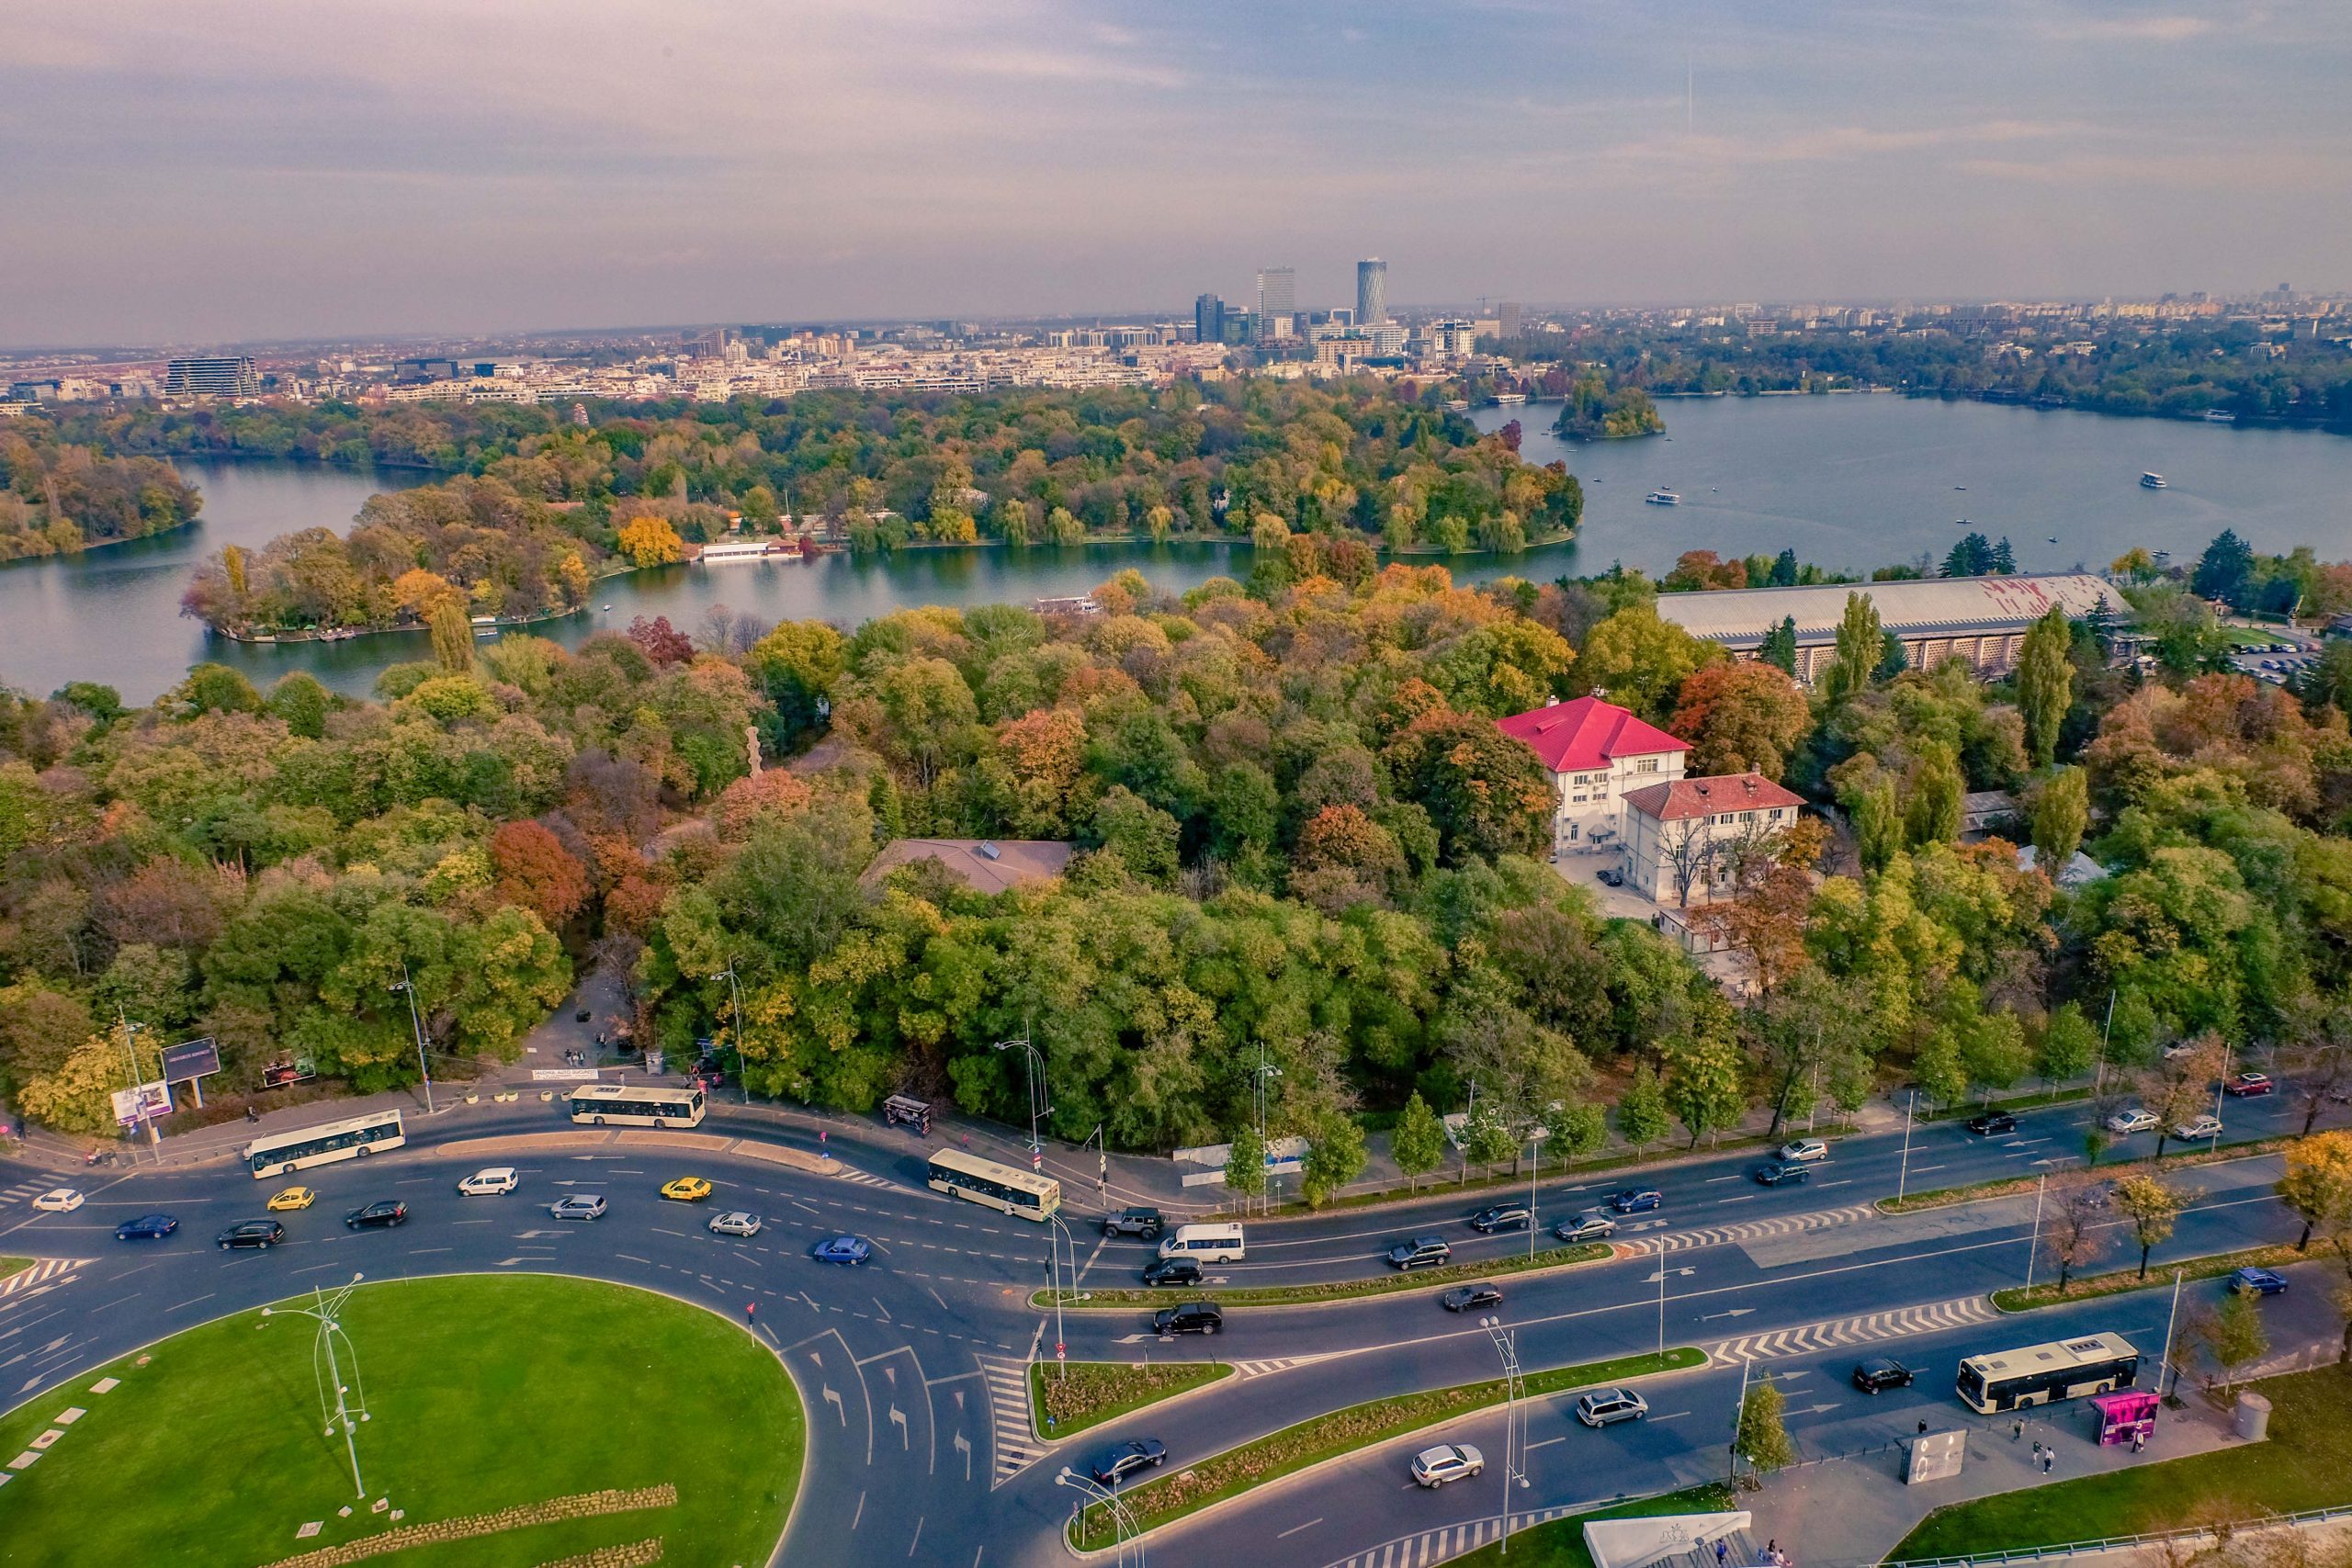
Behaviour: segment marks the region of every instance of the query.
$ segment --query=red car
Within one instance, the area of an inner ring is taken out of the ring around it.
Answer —
[[[2244,1072],[2229,1079],[2224,1086],[2227,1094],[2239,1098],[2268,1095],[2274,1091],[2275,1085],[2267,1075],[2260,1072]]]

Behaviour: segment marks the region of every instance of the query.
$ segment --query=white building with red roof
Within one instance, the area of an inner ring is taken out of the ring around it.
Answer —
[[[1742,847],[1754,846],[1794,824],[1804,803],[1798,795],[1752,771],[1738,774],[1679,779],[1637,788],[1625,796],[1624,870],[1628,885],[1659,905],[1687,906],[1692,897],[1711,897],[1730,886]]]
[[[1622,840],[1628,830],[1623,807],[1629,791],[1684,778],[1689,743],[1641,720],[1628,710],[1594,695],[1561,702],[1498,720],[1500,731],[1527,744],[1553,776],[1555,789],[1553,853],[1602,847]]]

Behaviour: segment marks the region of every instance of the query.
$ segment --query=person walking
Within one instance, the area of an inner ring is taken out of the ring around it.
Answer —
[[[1728,1548],[1726,1540],[1719,1539],[1715,1546],[1715,1558],[1718,1568],[1725,1568],[1728,1556]]]
[[[2020,1417],[2014,1422],[2012,1437],[2014,1442],[2022,1438],[2025,1427],[2024,1420]]]
[[[747,1303],[745,1308],[747,1325],[755,1325],[755,1319],[756,1303]]]
[[[2054,1469],[2055,1453],[2054,1447],[2042,1450],[2042,1469],[2045,1475],[2052,1473]]]

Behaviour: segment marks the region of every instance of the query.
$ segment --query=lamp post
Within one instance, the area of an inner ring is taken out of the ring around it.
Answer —
[[[1917,1089],[1912,1089],[1907,1105],[1901,1160],[1898,1177],[1898,1203],[1902,1201],[1907,1186],[1907,1156],[1916,1110]]]
[[[411,1014],[413,1032],[429,1115],[435,1112],[425,1043],[412,981],[403,957],[401,961],[401,980],[390,984],[390,989],[405,994]]]
[[[732,1043],[738,1058],[739,1094],[742,1104],[749,1105],[748,1082],[744,1072],[743,1036],[740,986],[735,968],[735,962],[730,955],[728,966],[720,972],[729,982],[731,999]]]
[[[367,1493],[356,1448],[356,1425],[370,1420],[359,1378],[356,1355],[342,1322],[342,1306],[365,1276],[355,1273],[350,1283],[328,1296],[315,1285],[312,1307],[265,1307],[261,1313],[265,1320],[279,1314],[310,1317],[317,1325],[313,1355],[325,1433],[330,1438],[340,1431],[345,1439],[356,1497],[364,1498]],[[345,1383],[341,1360],[346,1356],[351,1361],[351,1384]]]
[[[1018,1046],[1024,1054],[1027,1068],[1028,1097],[1031,1124],[1030,1152],[1034,1169],[1042,1168],[1042,1145],[1039,1135],[1039,1123],[1049,1109],[1041,1098],[1041,1087],[1045,1075],[1041,1054],[1025,1032],[1022,1038],[996,1043],[991,1049],[1000,1053]]]
[[[1511,1487],[1514,1480],[1523,1491],[1530,1484],[1525,1471],[1526,1444],[1523,1424],[1517,1416],[1517,1404],[1522,1390],[1521,1372],[1515,1348],[1515,1330],[1504,1328],[1499,1318],[1487,1317],[1480,1320],[1501,1359],[1506,1388],[1506,1418],[1503,1447],[1501,1531],[1498,1554],[1507,1556],[1510,1525]],[[1518,1447],[1514,1459],[1513,1434],[1517,1428]]]
[[[1075,1281],[1075,1243],[1058,1214],[1049,1215],[1049,1271],[1052,1278],[1057,1333],[1057,1382],[1066,1376],[1066,1339],[1063,1316],[1065,1292],[1061,1283],[1059,1258],[1062,1247],[1068,1247],[1074,1289]]]
[[[2165,1337],[2165,1347],[2161,1359],[2156,1391],[2161,1400],[2167,1395],[2167,1382],[2173,1371],[2170,1362],[2177,1317],[2177,1310],[2184,1271],[2177,1267]]]
[[[1066,1468],[1056,1476],[1056,1483],[1081,1493],[1077,1517],[1082,1545],[1085,1508],[1097,1502],[1108,1506],[1114,1525],[1116,1568],[1127,1568],[1131,1551],[1134,1568],[1147,1568],[1141,1533],[1134,1516],[1117,1492],[1096,1482],[1091,1477]]]
[[[1528,1223],[1529,1256],[1532,1262],[1536,1253],[1536,1235],[1538,1228],[1537,1192],[1537,1174],[1540,1168],[1540,1155],[1541,1140],[1534,1135],[1534,1129],[1531,1129],[1530,1146],[1530,1211]]]
[[[119,1002],[118,1010],[130,1071],[129,1087],[136,1093],[141,1082],[134,1043],[135,1032],[141,1027],[130,1021],[122,1006]],[[160,1135],[153,1118],[146,1114],[142,1100],[136,1121],[149,1133],[152,1147],[160,1147]]]
[[[2044,1196],[2046,1192],[2047,1172],[2038,1180],[2036,1207],[2032,1230],[2030,1239],[2029,1265],[2026,1275],[2025,1289],[2030,1292],[2033,1285]]]
[[[1261,1058],[1256,1074],[1256,1092],[1261,1159],[1269,1162],[1261,1186],[1262,1212],[1271,1213],[1271,1189],[1272,1179],[1269,1151],[1266,1140],[1266,1096],[1268,1079],[1282,1076],[1281,1068],[1265,1061],[1265,1042],[1261,1037]]]

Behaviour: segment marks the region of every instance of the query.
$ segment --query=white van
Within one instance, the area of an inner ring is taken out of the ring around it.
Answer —
[[[1245,1256],[1244,1227],[1237,1223],[1182,1224],[1160,1242],[1158,1254],[1160,1258],[1187,1257],[1203,1263],[1226,1263],[1240,1261]]]

